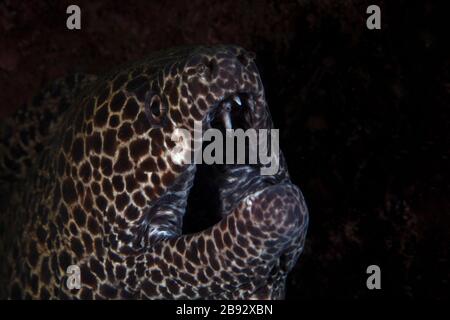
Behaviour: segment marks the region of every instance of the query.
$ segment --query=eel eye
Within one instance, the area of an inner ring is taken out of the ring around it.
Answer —
[[[151,124],[155,127],[162,127],[166,125],[167,121],[167,109],[164,105],[159,95],[151,91],[146,94],[144,107],[145,113]]]
[[[151,112],[155,117],[159,117],[161,114],[161,100],[159,96],[155,95],[151,98],[150,104],[150,108],[149,106]]]

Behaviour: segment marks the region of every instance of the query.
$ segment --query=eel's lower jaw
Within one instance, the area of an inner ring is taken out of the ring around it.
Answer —
[[[268,253],[271,259],[266,261],[267,265],[272,265],[272,269],[269,274],[266,274],[265,283],[260,289],[266,286],[283,287],[287,274],[291,271],[298,259],[303,249],[308,223],[308,211],[302,195],[299,189],[289,181],[271,185],[267,185],[243,198],[240,202],[246,205],[238,205],[244,210],[254,212],[248,221],[251,226],[259,229],[267,235],[262,239],[265,244],[263,256]],[[279,298],[283,298],[285,289],[281,289],[282,293]],[[258,294],[255,295],[260,299],[263,297]],[[265,298],[272,299],[270,295]]]
[[[162,258],[166,252],[177,252],[202,275],[202,282],[192,288],[195,292],[195,298],[233,299],[264,298],[282,298],[284,290],[284,283],[286,275],[292,268],[302,250],[307,226],[307,210],[300,192],[297,187],[290,183],[280,183],[275,185],[268,186],[243,198],[230,214],[209,228],[197,233],[182,235],[178,237],[161,241],[154,245],[148,253],[152,261],[156,259],[163,264],[169,264],[162,269],[169,270],[171,263]],[[168,277],[182,286],[191,284],[183,277],[166,273],[163,277]],[[181,269],[180,273],[186,272]]]

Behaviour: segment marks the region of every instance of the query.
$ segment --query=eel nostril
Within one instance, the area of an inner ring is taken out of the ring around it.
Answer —
[[[246,66],[253,60],[254,60],[256,56],[255,53],[250,51],[251,52],[248,52],[242,53],[237,56],[238,61],[243,65]]]
[[[203,63],[201,63],[196,66],[196,71],[200,76],[205,77],[211,75],[213,75],[216,69],[216,66],[214,60],[210,60]]]
[[[252,51],[248,51],[246,54],[248,60],[254,60],[256,58],[256,54]]]
[[[196,68],[197,73],[201,75],[205,75],[207,72],[208,68],[205,64],[201,63],[203,64],[199,64]]]

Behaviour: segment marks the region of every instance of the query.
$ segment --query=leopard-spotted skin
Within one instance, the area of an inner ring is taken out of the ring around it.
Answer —
[[[52,85],[35,98],[33,102],[6,121],[0,130],[0,178],[2,182],[2,206],[7,208],[1,214],[1,295],[8,298],[61,299],[117,299],[134,298],[278,299],[284,297],[286,277],[303,249],[308,217],[302,194],[290,181],[284,160],[280,157],[280,170],[274,176],[261,176],[258,166],[242,165],[222,165],[213,178],[217,183],[220,194],[222,220],[209,228],[195,234],[182,234],[182,220],[197,169],[196,164],[180,164],[172,159],[175,144],[170,137],[176,128],[184,128],[193,133],[195,120],[208,126],[213,110],[220,108],[227,97],[239,93],[245,97],[247,109],[242,117],[254,129],[273,127],[265,99],[263,87],[252,55],[241,48],[233,46],[201,47],[175,49],[154,54],[144,61],[124,67],[101,78],[77,75]],[[66,286],[67,268],[75,264],[81,269],[81,289],[70,289]]]

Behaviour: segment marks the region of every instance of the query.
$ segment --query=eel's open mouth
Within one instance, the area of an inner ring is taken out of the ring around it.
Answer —
[[[253,123],[252,113],[254,112],[254,99],[251,93],[240,92],[231,94],[221,100],[212,107],[206,118],[206,128],[215,128],[222,131],[226,129],[241,129],[246,130],[252,127]]]
[[[183,233],[188,233],[200,231],[216,223],[244,199],[268,186],[280,182],[280,176],[260,176],[260,163],[249,163],[249,153],[257,151],[250,146],[253,142],[248,139],[244,139],[244,147],[239,150],[237,145],[233,145],[234,159],[233,164],[227,164],[226,153],[230,151],[226,146],[226,129],[241,129],[245,131],[254,128],[255,99],[252,93],[238,92],[229,95],[212,106],[210,112],[205,116],[204,129],[217,129],[221,132],[223,139],[222,160],[221,164],[198,164],[193,186],[189,194],[186,211],[183,222]],[[244,164],[236,164],[237,158],[237,153],[245,150]],[[203,151],[210,142],[203,141]]]

